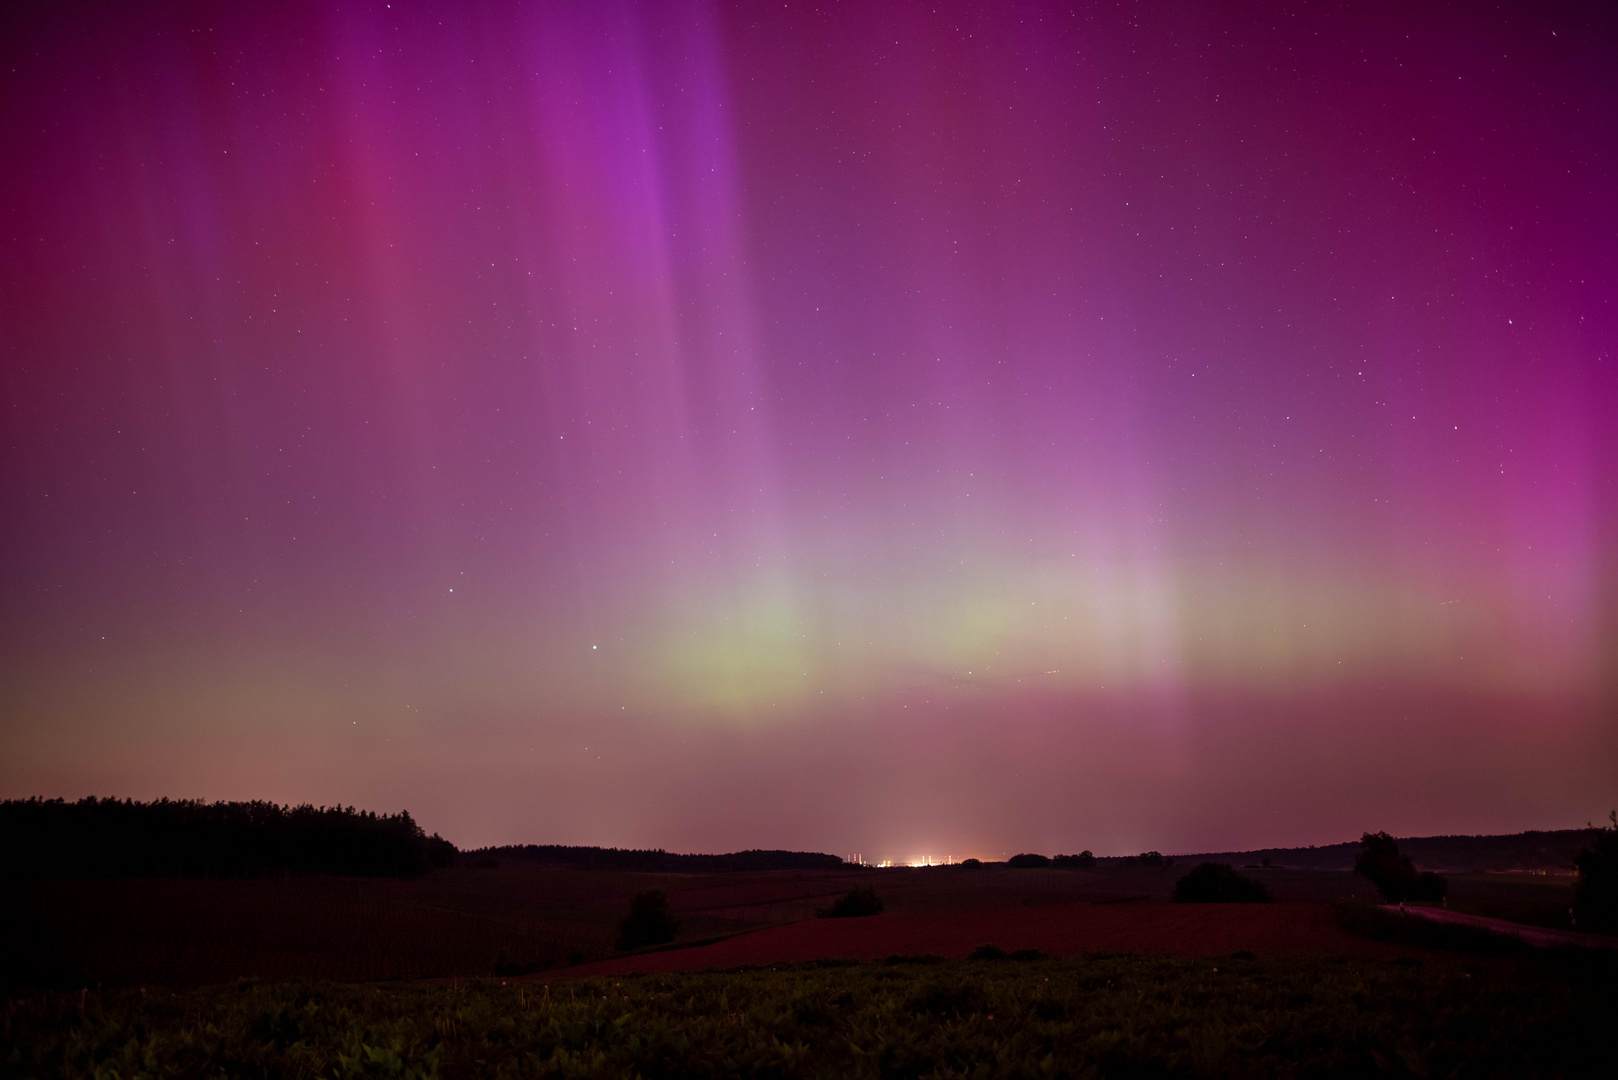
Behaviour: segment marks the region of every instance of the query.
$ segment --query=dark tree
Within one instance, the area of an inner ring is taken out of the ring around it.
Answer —
[[[1012,868],[1042,868],[1050,865],[1050,858],[1039,854],[1024,853],[1012,856],[1008,861],[1007,865]]]
[[[628,950],[673,941],[679,925],[664,891],[655,889],[639,892],[634,896],[629,914],[619,925],[618,950]]]
[[[1096,859],[1092,852],[1087,849],[1077,854],[1067,855],[1058,855],[1054,857],[1053,864],[1059,868],[1076,869],[1090,869],[1096,865]]]
[[[966,858],[960,865],[963,867],[973,869],[979,869],[984,865],[978,858]]]
[[[1574,914],[1578,929],[1608,932],[1618,931],[1618,810],[1608,814],[1613,826],[1601,830],[1592,844],[1580,852],[1575,861],[1578,877]]]
[[[437,870],[454,865],[459,853],[454,844],[435,833],[424,840],[424,858],[427,865]]]
[[[830,908],[817,912],[818,917],[827,918],[839,918],[873,916],[881,913],[884,909],[884,904],[871,887],[863,886],[854,889],[838,899]]]
[[[1140,865],[1150,867],[1162,867],[1168,864],[1162,854],[1156,851],[1148,851],[1141,853],[1138,857],[1138,861]]]
[[[1432,872],[1418,872],[1409,857],[1402,854],[1393,838],[1385,832],[1362,834],[1360,850],[1355,861],[1355,872],[1375,885],[1386,902],[1417,901],[1440,901],[1447,893],[1447,880]]]
[[[89,797],[70,804],[58,798],[0,801],[0,835],[6,838],[10,855],[0,868],[0,877],[47,878],[186,876],[250,876],[285,872],[412,876],[455,861],[456,848],[442,837],[426,835],[406,811],[387,816],[347,807],[283,806],[266,802],[207,802],[164,799],[150,803]]]
[[[1270,898],[1266,888],[1260,883],[1241,875],[1228,863],[1204,862],[1176,882],[1173,898],[1175,902],[1198,903],[1268,902]]]
[[[1447,894],[1448,880],[1435,872],[1420,872],[1410,886],[1407,898],[1412,901],[1437,903],[1443,901]]]

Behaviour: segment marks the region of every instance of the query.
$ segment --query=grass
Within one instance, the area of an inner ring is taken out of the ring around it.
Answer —
[[[1456,1077],[1597,1075],[1606,1073],[1607,1028],[1618,994],[1612,963],[1549,957],[1376,961],[1234,957],[1213,961],[1095,954],[1078,960],[1037,957],[948,961],[916,956],[871,963],[836,962],[714,973],[545,982],[484,980],[447,984],[242,983],[203,989],[39,992],[7,998],[0,1017],[0,1075],[37,1077],[248,1076],[830,1077],[1337,1076],[1377,1074]]]

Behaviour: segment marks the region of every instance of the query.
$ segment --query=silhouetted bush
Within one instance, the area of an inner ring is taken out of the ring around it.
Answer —
[[[1228,863],[1204,862],[1177,881],[1173,895],[1174,902],[1198,903],[1268,902],[1270,898],[1267,889],[1260,883],[1241,875]]]
[[[981,869],[983,864],[978,858],[967,858],[961,862],[960,866],[971,869]]]
[[[1575,861],[1578,874],[1574,912],[1577,927],[1582,930],[1610,932],[1618,931],[1618,810],[1608,814],[1613,827],[1602,829],[1592,844],[1580,852]]]
[[[1170,864],[1161,853],[1154,850],[1141,853],[1137,858],[1138,864],[1143,866],[1160,868]]]
[[[1096,865],[1096,859],[1092,852],[1087,849],[1077,854],[1067,855],[1056,855],[1052,861],[1057,868],[1077,869],[1090,869]]]
[[[619,925],[618,950],[628,950],[673,941],[679,925],[664,891],[655,889],[638,892],[633,898],[629,914]]]
[[[1442,902],[1447,894],[1448,880],[1435,872],[1420,872],[1409,886],[1406,899],[1418,902]]]
[[[455,861],[456,847],[436,835],[428,837],[407,812],[387,816],[348,807],[281,806],[270,802],[134,801],[90,797],[70,804],[59,798],[0,801],[0,836],[6,837],[7,857],[0,861],[0,876],[16,878],[199,876],[255,876],[287,871],[377,876],[411,876]]]
[[[968,955],[968,960],[1010,960],[1022,962],[1030,962],[1044,958],[1046,954],[1036,949],[1021,949],[1008,952],[994,944],[987,944],[976,947]]]
[[[1368,879],[1378,890],[1386,902],[1415,901],[1441,901],[1447,893],[1447,880],[1432,872],[1417,872],[1409,857],[1401,854],[1396,843],[1387,832],[1363,833],[1354,868],[1356,873]]]
[[[1007,865],[1012,868],[1041,868],[1050,866],[1050,858],[1039,854],[1025,853],[1012,856],[1008,861]]]
[[[831,907],[817,912],[817,916],[823,918],[839,918],[873,916],[881,913],[884,909],[884,904],[871,887],[864,886],[853,889],[838,899]]]

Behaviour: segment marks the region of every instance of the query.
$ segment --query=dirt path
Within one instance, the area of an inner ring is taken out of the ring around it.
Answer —
[[[1618,949],[1618,937],[1540,927],[1488,917],[1468,915],[1443,909],[1412,905],[1407,908],[1385,904],[1382,910],[1416,916],[1435,921],[1457,924],[1515,937],[1538,947],[1577,947],[1595,949]]]

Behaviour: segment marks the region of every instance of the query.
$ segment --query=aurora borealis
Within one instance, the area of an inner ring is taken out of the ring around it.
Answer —
[[[1335,842],[1380,827],[1402,835],[1567,827],[1603,817],[1618,794],[1618,14],[1604,5],[807,4],[584,3],[11,4],[0,23],[0,795],[255,798],[404,809],[457,843],[587,843],[703,851],[782,846],[899,859],[1091,848],[1100,853]]]

